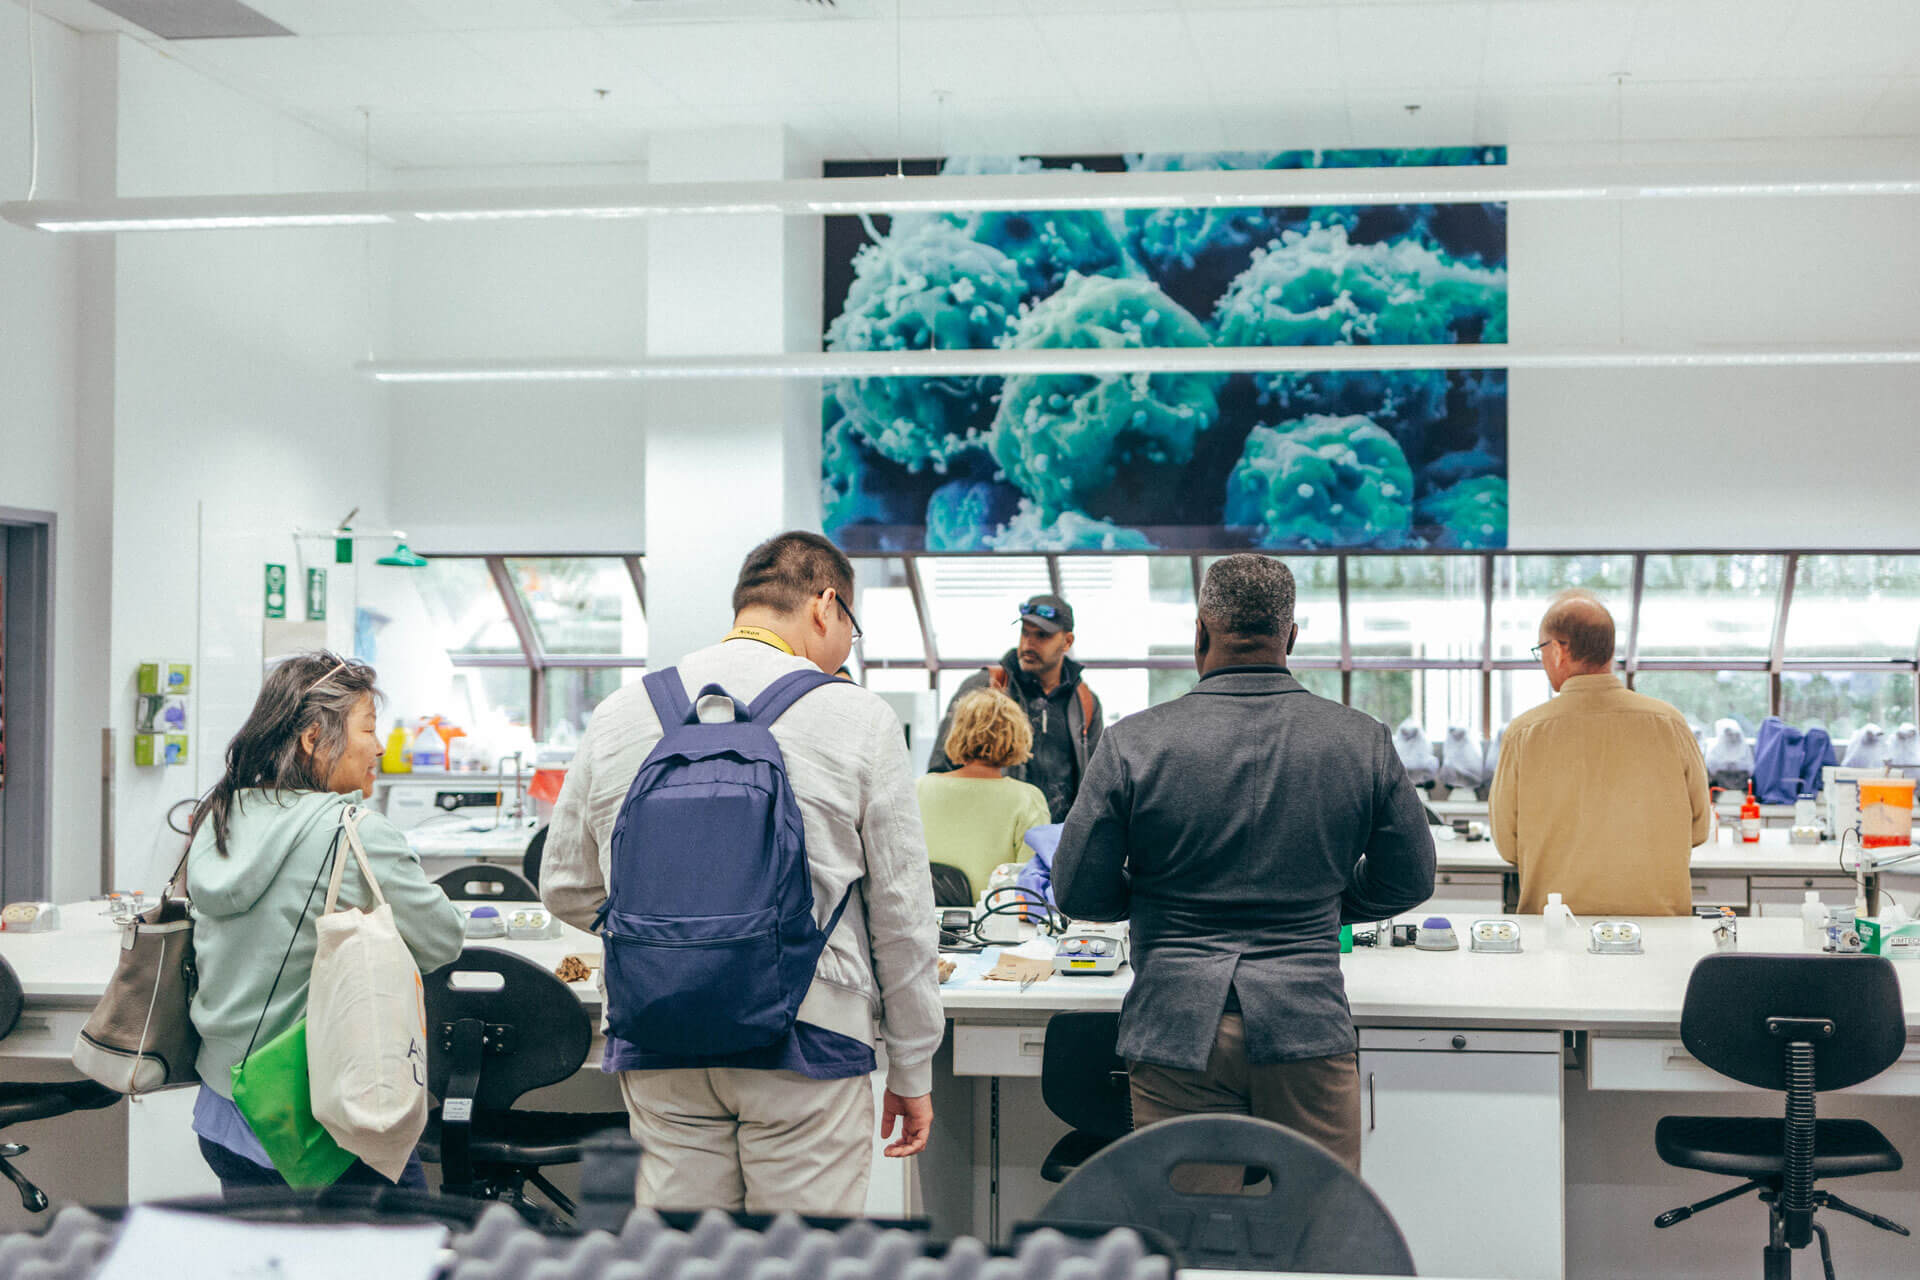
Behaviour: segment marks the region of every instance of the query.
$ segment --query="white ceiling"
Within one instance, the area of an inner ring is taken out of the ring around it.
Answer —
[[[248,0],[296,38],[164,42],[82,0],[39,0],[40,10],[82,30],[124,30],[214,77],[358,146],[366,109],[376,158],[395,167],[605,163],[642,160],[650,131],[781,122],[826,156],[849,158],[1010,151],[1059,154],[1230,148],[1884,136],[1920,138],[1920,0],[1318,0],[840,0],[833,9],[799,0]]]

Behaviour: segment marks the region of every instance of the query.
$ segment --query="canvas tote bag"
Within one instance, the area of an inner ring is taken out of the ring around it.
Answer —
[[[343,817],[344,843],[375,901],[372,910],[337,909],[347,856],[336,856],[323,912],[317,921],[318,941],[307,1005],[307,1047],[313,1114],[338,1144],[390,1180],[398,1180],[423,1132],[428,1114],[426,1035],[423,993],[419,970],[369,865],[358,829],[362,810],[350,806]]]

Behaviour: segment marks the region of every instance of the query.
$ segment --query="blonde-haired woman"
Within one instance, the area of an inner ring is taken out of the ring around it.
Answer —
[[[952,865],[965,873],[976,898],[985,890],[992,869],[1004,863],[1024,861],[1032,854],[1021,839],[1031,829],[1051,821],[1044,793],[1029,783],[1005,777],[1005,769],[1025,763],[1031,756],[1034,736],[1028,716],[1008,695],[993,689],[981,689],[957,700],[944,750],[958,768],[950,772],[926,774],[918,782],[918,797],[931,861]]]

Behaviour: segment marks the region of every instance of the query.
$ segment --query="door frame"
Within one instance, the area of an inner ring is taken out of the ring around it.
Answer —
[[[0,506],[0,587],[5,593],[3,624],[8,628],[6,696],[7,802],[0,809],[0,847],[5,849],[4,865],[0,865],[0,901],[40,900],[47,896],[51,878],[52,787],[51,732],[54,684],[54,565],[57,517],[51,512]]]

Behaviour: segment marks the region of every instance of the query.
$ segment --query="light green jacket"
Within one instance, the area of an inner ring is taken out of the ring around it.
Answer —
[[[258,1044],[264,1044],[305,1017],[311,971],[317,945],[316,919],[324,907],[329,851],[346,805],[363,803],[360,794],[248,790],[237,796],[230,821],[225,856],[217,850],[212,821],[204,822],[189,849],[187,873],[199,983],[190,1014],[203,1040],[196,1067],[202,1080],[222,1096],[231,1095],[231,1068],[241,1060],[259,1022]],[[463,917],[425,873],[401,832],[383,815],[367,809],[359,827],[366,853],[402,935],[424,975],[458,957],[463,943]],[[342,853],[349,858],[339,905],[366,909],[373,901],[342,840]],[[273,987],[284,955],[285,971]]]

